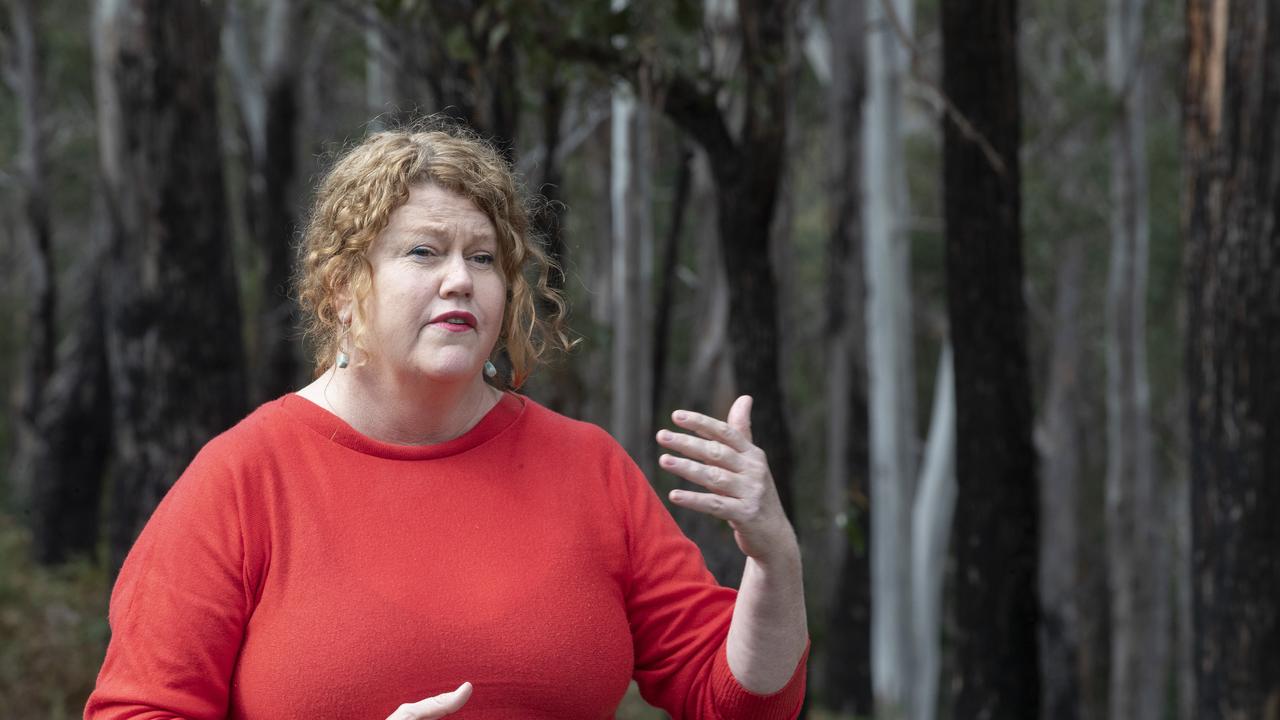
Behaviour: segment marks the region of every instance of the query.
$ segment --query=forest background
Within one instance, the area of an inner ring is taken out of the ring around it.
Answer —
[[[1271,369],[1280,366],[1280,9],[1267,0],[989,0],[650,0],[219,0],[215,2],[4,0],[0,29],[0,377],[11,401],[0,432],[0,713],[10,717],[78,717],[106,647],[109,582],[142,523],[198,447],[259,403],[300,386],[309,375],[287,290],[293,249],[312,188],[334,156],[369,132],[434,113],[461,120],[496,141],[545,204],[536,229],[560,265],[580,348],[537,374],[524,391],[550,407],[609,428],[663,491],[675,480],[657,473],[653,433],[676,406],[723,413],[739,391],[756,395],[755,427],[803,545],[813,650],[806,712],[814,717],[1009,718],[1280,718],[1280,384]],[[677,512],[722,583],[737,584],[742,560],[724,526]],[[654,716],[632,692],[619,717]]]

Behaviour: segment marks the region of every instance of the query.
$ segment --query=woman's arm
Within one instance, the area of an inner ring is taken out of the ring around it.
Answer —
[[[671,491],[671,502],[727,521],[733,527],[738,545],[748,558],[727,638],[726,653],[730,670],[745,689],[757,694],[771,694],[783,688],[793,676],[808,644],[800,552],[795,533],[783,510],[763,451],[752,443],[750,424],[751,396],[738,397],[725,422],[699,413],[681,410],[672,413],[675,424],[700,436],[660,430],[656,439],[664,447],[687,456],[661,455],[661,467],[711,492]]]

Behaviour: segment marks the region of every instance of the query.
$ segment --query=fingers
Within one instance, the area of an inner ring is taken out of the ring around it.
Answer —
[[[668,496],[674,504],[699,512],[704,513],[731,523],[741,523],[753,514],[742,499],[717,494],[694,492],[682,490],[672,490]]]
[[[472,689],[471,683],[465,682],[452,692],[430,697],[420,701],[401,705],[395,712],[388,716],[387,720],[427,720],[443,717],[459,710],[467,701],[471,695]]]
[[[659,464],[668,471],[682,478],[719,494],[735,497],[742,495],[746,490],[744,478],[724,468],[666,454],[659,457]]]
[[[718,441],[703,439],[684,434],[662,430],[657,433],[656,439],[661,446],[702,462],[720,467],[735,472],[745,469],[746,464],[743,460],[741,453]]]
[[[752,441],[750,414],[753,407],[753,398],[749,395],[744,395],[737,398],[731,408],[726,419],[729,426],[743,435],[748,442]]]
[[[691,431],[706,439],[718,441],[739,452],[747,452],[755,448],[749,437],[749,420],[747,420],[745,433],[725,422],[703,414],[686,410],[677,410],[672,415],[673,422],[678,426]],[[744,401],[740,397],[733,407],[738,408]],[[750,403],[748,398],[746,412],[749,413]],[[739,418],[743,411],[739,410]]]

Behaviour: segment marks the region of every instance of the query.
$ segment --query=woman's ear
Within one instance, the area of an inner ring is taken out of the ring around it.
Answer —
[[[353,306],[351,295],[349,290],[344,289],[336,294],[333,301],[336,312],[340,325],[346,326],[351,323]]]

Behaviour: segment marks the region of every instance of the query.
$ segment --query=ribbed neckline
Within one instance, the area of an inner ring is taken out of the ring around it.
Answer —
[[[387,443],[362,434],[332,412],[295,393],[283,396],[280,400],[282,409],[311,428],[326,439],[360,453],[384,458],[402,460],[422,460],[437,459],[459,454],[476,447],[501,433],[522,415],[528,403],[523,397],[507,391],[478,423],[461,436],[442,443],[416,446]]]

